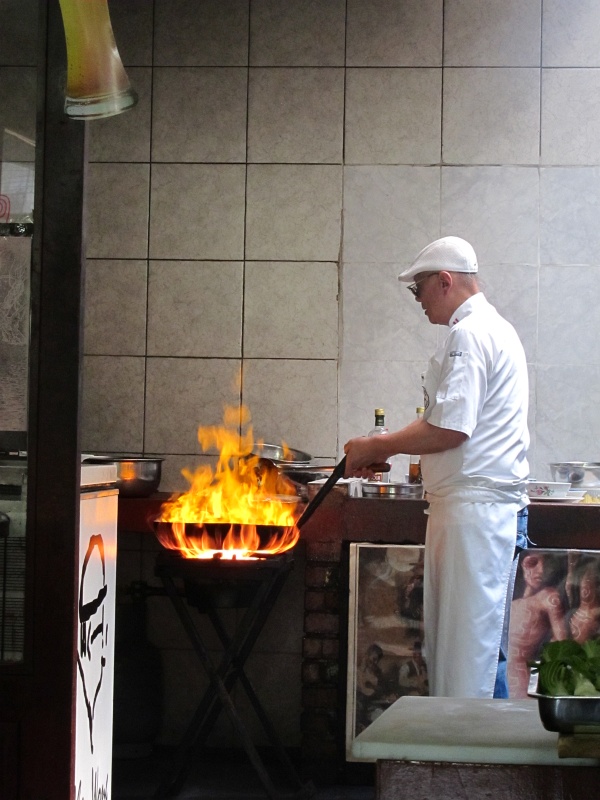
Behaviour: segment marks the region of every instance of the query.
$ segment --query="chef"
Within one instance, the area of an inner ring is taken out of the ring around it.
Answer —
[[[497,671],[507,593],[517,535],[517,514],[529,504],[526,488],[528,474],[528,377],[525,353],[516,331],[486,299],[477,283],[478,262],[471,244],[460,238],[448,235],[429,244],[400,276],[432,324],[449,326],[445,342],[431,358],[424,380],[425,412],[422,418],[386,436],[352,438],[346,445],[346,476],[373,477],[367,465],[382,462],[396,454],[420,454],[424,487],[429,505],[425,552],[424,601],[425,656],[431,696],[493,697]]]

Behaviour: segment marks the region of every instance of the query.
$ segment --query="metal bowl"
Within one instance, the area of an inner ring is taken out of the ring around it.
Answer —
[[[312,460],[312,455],[302,451],[289,448],[285,448],[281,445],[265,444],[257,445],[253,448],[252,454],[260,458],[268,459],[277,465],[290,464],[309,464]]]
[[[84,458],[84,463],[115,463],[117,468],[117,479],[116,486],[119,490],[119,496],[134,498],[147,497],[157,491],[161,480],[161,471],[163,458],[140,457],[134,456],[95,456]]]
[[[573,489],[584,489],[590,487],[596,487],[600,486],[600,462],[593,462],[574,461],[572,462],[558,462],[550,463],[551,474],[554,481],[566,481],[570,483]]]
[[[421,484],[374,482],[363,482],[361,488],[363,497],[370,497],[393,499],[423,499],[423,487]]]

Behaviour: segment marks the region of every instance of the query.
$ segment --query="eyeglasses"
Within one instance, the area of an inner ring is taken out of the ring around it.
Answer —
[[[413,294],[416,299],[419,299],[421,294],[422,288],[420,285],[429,278],[439,273],[432,272],[417,281],[411,284],[407,287],[409,291]]]

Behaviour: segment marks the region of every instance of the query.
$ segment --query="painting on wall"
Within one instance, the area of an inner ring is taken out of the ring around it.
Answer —
[[[346,738],[346,755],[349,760],[357,760],[351,753],[351,741],[366,728],[398,698],[405,695],[428,695],[428,688],[426,668],[422,653],[423,631],[423,587],[424,547],[420,545],[378,545],[350,544],[349,577],[350,582],[349,609]]]
[[[530,674],[529,662],[537,658],[543,645],[548,641],[570,639],[581,642],[600,636],[600,555],[597,551],[569,550],[535,548],[522,551],[519,558],[511,608],[507,670],[510,698],[515,699],[526,698],[529,686]]]

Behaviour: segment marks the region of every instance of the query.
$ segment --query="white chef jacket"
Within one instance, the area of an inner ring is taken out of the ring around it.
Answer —
[[[421,462],[424,486],[430,506],[426,538],[424,604],[425,647],[431,695],[492,697],[505,608],[506,590],[516,538],[516,513],[529,502],[525,486],[529,471],[527,456],[529,437],[527,425],[528,379],[525,352],[514,329],[479,292],[461,305],[450,320],[447,340],[430,361],[425,378],[425,420],[438,427],[462,431],[469,437],[461,446],[441,453],[422,455]]]

